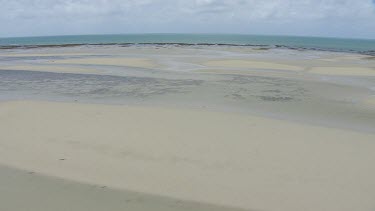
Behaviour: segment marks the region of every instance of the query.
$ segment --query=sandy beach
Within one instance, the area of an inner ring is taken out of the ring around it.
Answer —
[[[314,211],[319,210],[342,211],[372,211],[375,207],[375,170],[373,166],[375,142],[374,61],[363,55],[348,53],[282,50],[261,50],[238,47],[227,47],[135,46],[125,47],[75,47],[1,51],[0,57],[0,210],[125,210],[215,210]],[[46,197],[52,198],[43,203],[39,201]]]
[[[20,66],[22,65],[17,66],[16,65],[12,66],[5,66],[1,67],[2,69],[9,70],[21,70],[30,71],[49,72],[68,73],[93,73],[98,74],[101,72],[91,68],[92,69],[88,68],[68,67],[70,66],[66,67],[53,65],[28,65]]]
[[[93,184],[80,183],[60,178],[43,175],[36,172],[22,170],[1,166],[0,169],[0,193],[1,199],[0,210],[28,210],[32,211],[49,210],[63,211],[70,210],[88,211],[117,210],[126,210],[143,211],[148,210],[167,211],[184,210],[213,211],[225,211],[229,210],[238,211],[244,211],[244,210],[231,207],[219,206],[188,201],[137,192],[132,191],[120,190]]]
[[[187,200],[257,210],[368,210],[375,205],[372,197],[375,193],[372,180],[375,176],[375,171],[367,161],[375,159],[373,152],[375,135],[296,124],[264,118],[221,113],[170,109],[40,102],[11,102],[1,104],[1,147],[0,160],[4,164],[36,173],[112,188],[130,190]]]
[[[287,65],[268,62],[255,61],[247,60],[221,60],[217,61],[209,61],[204,63],[205,66],[212,67],[221,67],[238,68],[257,69],[278,70],[294,71],[298,71],[302,70],[302,68],[297,66]]]
[[[153,62],[147,59],[139,58],[93,58],[91,59],[68,59],[60,61],[55,62],[57,63],[66,64],[78,64],[99,65],[109,65],[118,66],[137,67],[150,68],[157,67],[157,65]]]

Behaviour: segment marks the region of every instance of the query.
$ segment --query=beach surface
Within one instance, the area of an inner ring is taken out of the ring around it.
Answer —
[[[244,210],[231,207],[219,206],[188,201],[148,194],[138,192],[115,189],[100,185],[80,183],[60,178],[43,175],[34,172],[16,169],[5,166],[0,166],[0,195],[1,199],[0,210],[27,210],[32,211],[49,210],[64,211],[68,210],[77,211],[95,211],[112,210],[116,211],[125,210],[144,211],[148,210],[165,211],[173,211],[178,210],[183,211],[187,210],[208,211],[225,211],[229,210],[236,211],[244,211]]]
[[[341,211],[371,211],[375,209],[375,170],[373,166],[375,143],[375,60],[370,56],[348,53],[275,49],[261,49],[257,47],[217,46],[135,45],[123,47],[111,45],[0,50],[0,210],[14,211],[25,210],[137,210],[141,211],[156,210],[215,210],[314,211],[318,210]]]
[[[43,102],[7,102],[0,105],[1,127],[0,160],[3,164],[36,173],[115,189],[128,190],[185,200],[253,210],[371,210],[374,206],[375,187],[373,181],[375,171],[370,161],[374,160],[375,135],[298,124],[266,118],[214,112],[158,108]]]

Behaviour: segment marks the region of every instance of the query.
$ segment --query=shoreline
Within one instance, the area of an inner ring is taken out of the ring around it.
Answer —
[[[298,51],[311,51],[322,52],[345,53],[349,53],[362,55],[366,56],[370,56],[371,60],[375,55],[375,50],[366,50],[366,51],[347,49],[331,49],[315,47],[306,47],[292,46],[277,44],[272,45],[254,44],[246,44],[212,43],[192,43],[170,42],[172,43],[164,42],[160,43],[156,42],[151,42],[129,43],[126,42],[122,43],[80,43],[58,44],[38,44],[34,45],[32,44],[20,45],[14,44],[4,45],[0,45],[0,50],[6,50],[21,49],[25,50],[29,49],[52,48],[82,47],[89,46],[97,47],[104,46],[127,47],[131,47],[136,46],[143,47],[141,46],[166,47],[170,46],[179,47],[195,47],[193,46],[200,47],[244,47],[244,48],[248,47],[255,50],[264,50],[280,49]]]

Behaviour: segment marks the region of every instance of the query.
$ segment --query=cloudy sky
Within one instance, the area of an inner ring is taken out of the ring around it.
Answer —
[[[78,34],[103,34],[126,33],[226,33],[299,35],[322,36],[375,38],[375,0],[0,0],[0,37]]]

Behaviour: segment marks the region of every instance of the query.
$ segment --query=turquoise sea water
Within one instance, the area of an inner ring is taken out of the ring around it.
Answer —
[[[355,52],[375,55],[375,40],[332,38],[308,37],[282,36],[245,35],[201,34],[127,34],[125,35],[83,35],[61,36],[31,37],[0,38],[0,46],[3,48],[46,45],[88,44],[182,44],[193,45],[197,44],[208,45],[216,44],[237,45],[262,46],[278,48],[291,48],[317,50]]]

